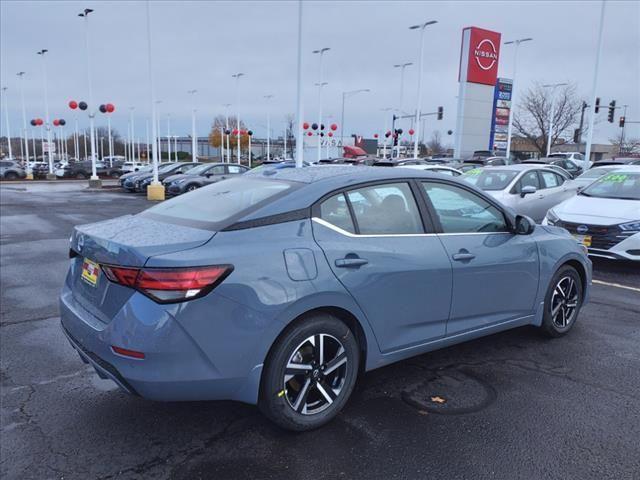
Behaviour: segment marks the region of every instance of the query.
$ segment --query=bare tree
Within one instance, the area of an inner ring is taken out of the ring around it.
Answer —
[[[542,155],[546,154],[548,141],[549,115],[551,107],[553,90],[545,88],[539,83],[537,83],[524,94],[518,106],[519,113],[514,115],[513,124],[517,133],[529,140]],[[573,134],[573,128],[578,122],[583,101],[577,97],[575,83],[554,89],[556,97],[553,114],[553,129],[551,133],[551,147],[570,139]]]
[[[427,143],[427,148],[431,154],[442,153],[444,149],[440,132],[436,130],[434,130],[429,141]]]
[[[640,138],[627,138],[620,132],[616,137],[608,139],[614,147],[614,154],[618,155],[629,154],[636,154],[640,153]]]

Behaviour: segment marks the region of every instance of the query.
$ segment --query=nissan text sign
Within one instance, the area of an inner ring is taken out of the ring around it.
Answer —
[[[501,34],[499,33],[475,27],[468,27],[463,30],[463,47],[461,52],[459,80],[469,82],[494,86],[497,80]]]

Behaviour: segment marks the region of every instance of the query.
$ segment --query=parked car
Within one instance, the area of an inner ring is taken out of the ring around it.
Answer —
[[[293,159],[274,163],[264,163],[247,171],[244,175],[257,175],[262,173],[268,170],[276,170],[288,168],[296,168],[296,163]],[[303,161],[302,167],[317,166],[319,165],[312,164],[306,161]]]
[[[607,173],[586,187],[576,196],[565,201],[548,211],[543,224],[564,227],[583,245],[588,248],[589,255],[608,259],[640,261],[640,166],[632,165]]]
[[[149,164],[144,163],[130,162],[125,162],[121,164],[120,168],[120,172],[123,174],[125,173],[136,172],[143,168],[147,166]]]
[[[518,214],[527,215],[540,223],[549,209],[576,194],[577,189],[565,184],[570,178],[553,169],[540,165],[521,164],[508,166],[479,169],[466,172],[462,178],[469,183],[481,189],[505,205],[514,209]]]
[[[0,178],[8,180],[13,180],[22,179],[26,177],[26,171],[19,162],[12,160],[0,160]]]
[[[463,159],[456,158],[450,157],[434,157],[430,158],[426,158],[424,159],[428,164],[447,165],[451,166],[463,163]]]
[[[492,150],[478,150],[474,151],[471,157],[471,159],[481,159],[485,158],[494,157],[496,156],[496,152]]]
[[[178,195],[190,191],[196,190],[196,189],[234,176],[243,174],[250,169],[243,165],[224,163],[212,163],[210,164],[202,164],[187,171],[188,173],[171,175],[165,178],[162,183],[164,184],[166,192],[171,195]]]
[[[91,161],[86,161],[84,162],[68,163],[55,171],[56,176],[60,178],[66,178],[87,179],[92,176],[92,165]],[[103,176],[108,175],[109,169],[105,166],[103,162],[96,162],[96,174],[99,176]]]
[[[399,168],[404,168],[420,170],[427,171],[434,173],[438,173],[455,177],[462,175],[463,172],[457,169],[444,165],[404,165]]]
[[[426,161],[421,159],[403,158],[389,159],[381,160],[374,162],[373,166],[380,167],[396,167],[408,165],[427,165]]]
[[[353,158],[342,158],[335,160],[334,164],[348,165],[359,166],[372,166],[381,159],[376,157],[366,156],[360,156]]]
[[[201,164],[197,162],[176,162],[167,164],[158,170],[158,179],[161,183],[166,178],[172,175],[187,173],[188,171]],[[153,173],[149,172],[135,177],[134,184],[134,191],[144,193],[153,180]]]
[[[592,168],[586,171],[579,176],[574,179],[567,181],[567,185],[574,187],[579,191],[594,182],[594,181],[608,173],[624,168],[624,165],[608,165],[604,166],[599,166],[596,168]]]
[[[570,160],[584,170],[590,169],[592,162],[588,161],[582,153],[576,152],[558,152],[554,153],[550,153],[549,157]]]
[[[134,184],[133,182],[135,177],[148,173],[153,171],[153,166],[151,164],[139,169],[137,172],[131,172],[120,175],[119,180],[120,186],[126,190],[133,191],[134,189]],[[163,167],[166,163],[160,164],[158,166],[159,169]]]
[[[579,166],[571,160],[565,158],[549,157],[543,157],[538,159],[532,159],[526,160],[521,163],[526,164],[547,164],[547,165],[560,167],[571,175],[571,178],[575,178],[582,174],[584,170]]]
[[[617,158],[605,160],[601,160],[593,163],[591,168],[603,166],[608,165],[640,165],[640,158],[634,157],[617,157]]]
[[[60,298],[61,327],[73,347],[103,377],[109,378],[127,392],[158,401],[235,400],[258,405],[264,414],[280,426],[292,430],[310,430],[331,421],[346,404],[361,373],[452,344],[531,323],[553,338],[569,333],[589,295],[591,264],[584,249],[562,228],[536,226],[530,218],[514,214],[490,196],[461,181],[413,169],[358,167],[358,172],[346,167],[312,167],[301,169],[266,170],[260,175],[243,175],[167,200],[142,213],[75,227],[70,241],[71,263]]]
[[[35,179],[45,178],[49,171],[49,163],[44,161],[37,162],[32,162],[32,173]]]

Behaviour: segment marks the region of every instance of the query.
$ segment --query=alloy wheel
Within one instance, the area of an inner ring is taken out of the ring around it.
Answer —
[[[576,314],[578,305],[578,288],[574,279],[570,276],[563,276],[557,283],[553,291],[551,299],[551,314],[554,324],[559,328],[565,329],[573,320]]]
[[[283,392],[290,407],[295,411],[304,415],[311,415],[319,413],[329,407],[340,394],[344,386],[349,366],[345,349],[341,342],[334,336],[327,334],[317,334],[307,338],[297,346],[286,365],[283,382]]]

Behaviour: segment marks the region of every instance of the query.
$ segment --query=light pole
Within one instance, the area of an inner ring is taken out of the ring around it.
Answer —
[[[589,123],[587,135],[587,141],[585,147],[585,158],[587,162],[590,162],[593,134],[595,119],[595,110],[593,109],[595,104],[599,70],[599,66],[602,49],[602,43],[605,9],[606,2],[602,0],[601,5],[600,19],[599,28],[597,48],[596,59],[595,63],[591,95],[591,109],[589,117]]]
[[[221,140],[222,140],[222,144],[223,152],[225,151],[225,144],[226,142],[226,154],[227,158],[226,163],[230,163],[231,160],[230,143],[229,135],[225,132],[229,130],[229,107],[232,105],[229,103],[223,105],[225,108],[225,127],[223,130],[224,135]],[[224,161],[224,153],[223,156],[223,163]]]
[[[134,163],[138,163],[138,158],[136,157],[135,144],[135,138],[134,117],[134,113],[135,107],[131,106],[133,107],[129,107],[130,113],[130,123],[131,133],[130,131],[131,137],[130,135],[131,143],[131,158]]]
[[[548,136],[547,143],[546,156],[549,157],[551,150],[552,137],[553,121],[553,116],[555,105],[555,91],[556,87],[561,86],[566,86],[568,83],[556,83],[554,84],[549,84],[541,85],[545,88],[551,88],[551,97],[552,95],[551,103],[551,107],[549,113],[549,123]]]
[[[355,95],[359,93],[370,92],[370,89],[359,89],[357,90],[347,91],[342,93],[342,99],[341,120],[340,127],[341,131],[340,140],[341,146],[345,147],[344,146],[344,139],[345,127],[344,129],[345,121],[345,100],[347,97]]]
[[[8,152],[9,156],[9,160],[13,160],[13,156],[11,142],[10,127],[9,123],[8,102],[8,98],[7,93],[8,87],[2,87],[2,91],[4,94],[5,119],[7,135]]]
[[[385,120],[384,134],[383,147],[383,158],[387,159],[386,158],[386,152],[387,148],[388,138],[385,133],[388,131],[388,112],[394,109],[390,108],[392,107],[387,107],[380,110],[384,112]]]
[[[298,0],[298,31],[297,46],[298,50],[297,55],[297,70],[296,103],[296,145],[295,158],[296,168],[301,168],[303,165],[303,137],[304,133],[302,124],[303,110],[301,85],[302,77],[302,23],[303,5],[302,0]]]
[[[171,118],[170,114],[167,114],[167,143],[168,161],[171,162],[171,133],[170,128],[171,124],[170,123],[170,118]]]
[[[240,164],[241,162],[240,130],[239,104],[239,81],[241,77],[245,75],[244,73],[238,73],[231,76],[236,79],[236,105],[237,127],[236,131],[237,135],[237,163]]]
[[[147,0],[146,5],[147,40],[148,62],[149,88],[149,98],[151,110],[152,122],[152,137],[154,141],[153,147],[153,180],[147,189],[147,198],[150,200],[164,200],[165,196],[164,186],[159,182],[158,173],[158,155],[159,149],[155,142],[160,133],[156,130],[156,104],[153,77],[152,48],[152,28],[150,10],[150,2]]]
[[[78,16],[84,18],[85,30],[85,40],[87,59],[88,100],[89,106],[88,111],[90,123],[90,145],[91,153],[92,173],[89,184],[94,188],[101,188],[101,182],[97,176],[96,163],[96,144],[94,124],[95,111],[95,107],[93,103],[92,91],[91,72],[90,41],[89,43],[89,25],[88,21],[89,15],[94,10],[86,8],[82,13],[78,14]]]
[[[178,136],[177,135],[173,135],[174,143],[174,159],[176,163],[178,160],[177,144],[177,140]]]
[[[424,32],[426,27],[437,23],[436,19],[418,25],[414,25],[408,28],[414,30],[419,29],[420,31],[419,59],[418,66],[419,71],[418,74],[418,90],[415,123],[415,130],[419,131],[420,127],[420,123],[422,96],[423,59],[424,49]],[[419,135],[416,135],[414,145],[414,158],[418,159],[418,147]]]
[[[319,134],[322,133],[322,87],[329,83],[323,81],[323,57],[326,52],[331,49],[328,47],[324,47],[314,51],[311,53],[319,55],[319,79],[317,84],[316,82],[316,86],[318,86],[318,103],[319,107],[318,122],[318,128],[317,157],[318,163],[321,159],[321,142],[322,136]]]
[[[270,94],[269,95],[265,95],[264,97],[267,101],[267,161],[271,160],[270,159],[270,134],[271,130],[270,125],[270,109],[269,100],[275,95]]]
[[[48,51],[47,49],[43,49],[37,52],[42,58],[43,76],[44,95],[45,111],[45,126],[47,133],[48,152],[49,168],[49,172],[46,178],[49,180],[53,180],[57,178],[53,172],[53,158],[51,150],[52,143],[51,132],[51,127],[49,119],[49,114],[48,95],[47,84],[46,65],[45,56]]]
[[[517,88],[518,88],[516,79],[518,51],[521,43],[533,40],[534,39],[528,37],[504,42],[504,45],[515,45],[514,52],[513,71],[512,76],[511,109],[508,123],[507,144],[505,156],[510,159],[512,138],[513,120],[515,113]]]
[[[405,71],[406,67],[414,65],[412,62],[405,62],[407,63],[396,64],[392,67],[401,69],[400,80],[400,94],[398,107],[398,111],[402,113],[404,112],[403,109],[404,86]]]
[[[196,115],[195,100],[193,103],[194,107],[192,110],[192,162],[197,162],[197,148],[196,119]],[[195,95],[198,91],[194,89],[195,90],[189,90],[187,93],[191,95],[195,99]]]
[[[151,119],[156,126],[156,133],[157,134],[153,135],[154,141],[157,145],[158,162],[161,163],[160,161],[162,156],[161,151],[161,137],[160,118],[160,114],[157,109],[155,113],[155,118]],[[154,104],[159,105],[162,103],[162,100],[156,100]]]
[[[20,84],[21,106],[22,111],[23,131],[25,147],[26,163],[25,165],[27,174],[27,179],[33,179],[31,167],[30,158],[28,135],[27,125],[25,104],[24,99],[24,78],[25,72],[18,72],[17,75],[20,79]]]

